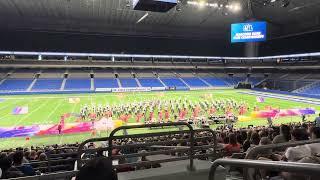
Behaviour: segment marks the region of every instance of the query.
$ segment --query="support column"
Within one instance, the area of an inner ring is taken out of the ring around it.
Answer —
[[[246,44],[245,42],[245,46],[244,53],[245,57],[258,57],[259,53],[259,42],[247,42]]]

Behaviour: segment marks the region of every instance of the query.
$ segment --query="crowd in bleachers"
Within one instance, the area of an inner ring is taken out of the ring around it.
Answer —
[[[268,127],[264,126],[238,129],[231,128],[227,125],[218,127],[216,131],[217,141],[217,145],[216,150],[218,150],[221,157],[234,158],[244,158],[247,152],[257,146],[290,142],[320,138],[320,128],[313,123],[290,123],[292,124],[282,125],[280,127],[272,126]],[[2,174],[1,178],[17,177],[64,170],[73,170],[76,159],[78,144],[71,144],[67,145],[59,145],[3,150],[0,155],[0,166]],[[254,159],[258,160],[265,160],[312,163],[320,163],[319,155],[320,153],[320,143],[316,143],[281,149],[263,151]],[[188,146],[191,142],[185,141],[178,142],[181,140],[185,140],[189,138],[187,134],[180,134],[178,135],[171,135],[142,138],[130,138],[113,141],[113,145],[118,146],[132,144],[140,144],[165,141],[172,142],[166,145],[179,148]],[[149,152],[153,150],[152,147],[139,147],[135,148],[114,148],[111,153],[115,156],[123,154],[130,154],[140,152]],[[251,174],[262,179],[272,176],[284,177],[288,179],[294,179],[290,173],[273,172],[253,170]],[[161,164],[151,164],[142,166],[124,166],[117,168],[117,172],[123,172],[144,169],[161,167]],[[145,156],[142,157],[120,158],[117,164],[123,164],[150,160]],[[215,141],[213,137],[195,141],[194,146],[213,145]],[[172,156],[187,156],[189,152],[182,151],[166,154]],[[212,148],[200,149],[195,154],[203,154],[213,152]],[[92,149],[101,147],[101,144],[88,143],[85,148]],[[209,137],[210,133],[206,132],[196,133],[195,137]],[[99,150],[94,156],[100,157],[105,155]],[[207,156],[199,159],[204,160],[208,160]],[[295,175],[295,177],[304,178],[300,176]]]

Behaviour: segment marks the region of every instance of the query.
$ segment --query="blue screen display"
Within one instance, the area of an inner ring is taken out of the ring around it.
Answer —
[[[249,22],[247,23],[242,23],[232,24],[231,27],[231,41],[232,43],[241,42],[254,42],[265,41],[266,39],[266,22]]]

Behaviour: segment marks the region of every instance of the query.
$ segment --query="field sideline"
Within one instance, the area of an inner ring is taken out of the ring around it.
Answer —
[[[273,98],[266,98],[264,103],[257,103],[255,95],[240,93],[245,91],[243,90],[204,90],[202,91],[178,91],[156,92],[117,93],[109,93],[85,94],[33,95],[24,95],[0,96],[0,127],[21,126],[39,124],[54,124],[58,123],[62,114],[69,113],[79,113],[81,107],[85,104],[89,105],[93,103],[97,105],[100,104],[104,105],[108,104],[111,105],[132,102],[136,102],[154,99],[165,99],[172,100],[181,98],[189,99],[194,102],[198,102],[208,98],[219,99],[233,99],[237,101],[245,101],[251,108],[256,105],[262,109],[266,106],[270,106],[283,109],[292,108],[303,108],[312,107],[319,111],[320,107],[316,105],[288,100]],[[22,146],[53,144],[57,143],[58,144],[80,142],[91,137],[91,133],[84,133],[80,134],[53,136],[32,137],[27,141],[23,138],[15,138],[1,139],[0,149]],[[255,119],[249,122],[239,122],[235,125],[238,127],[246,127],[249,125],[266,125],[266,119]],[[19,106],[28,106],[29,110],[28,114],[22,115],[12,115],[12,110]],[[275,123],[276,124],[301,121],[301,117],[287,117],[285,118],[277,119]],[[68,100],[72,97],[80,98],[80,102],[72,105]],[[145,130],[132,130],[128,133],[139,133],[147,131]],[[74,122],[75,118],[70,118],[65,121],[68,122]],[[308,117],[310,121],[313,120],[315,115]],[[102,135],[108,135],[105,131]],[[132,118],[129,122],[134,122]]]

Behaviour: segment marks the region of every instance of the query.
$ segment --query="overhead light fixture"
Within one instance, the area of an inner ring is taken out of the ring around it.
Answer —
[[[282,0],[281,8],[282,7],[288,7],[290,4],[290,0]]]
[[[137,24],[144,20],[149,14],[147,11],[136,23]]]
[[[206,6],[206,4],[204,0],[200,0],[202,1],[198,1],[200,2],[198,3],[200,8],[204,8],[202,7]]]

